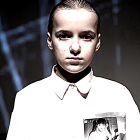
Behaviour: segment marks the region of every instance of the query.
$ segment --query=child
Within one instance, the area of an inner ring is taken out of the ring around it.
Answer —
[[[105,119],[103,118],[99,118],[96,123],[95,127],[92,132],[91,132],[89,136],[89,140],[97,140],[95,139],[100,140],[112,140],[112,136],[110,130],[109,132],[110,128],[108,131],[107,127],[107,123]]]
[[[85,0],[65,0],[56,5],[50,15],[47,37],[47,41],[49,48],[53,51],[58,64],[53,67],[51,76],[28,86],[18,93],[16,97],[14,109],[12,115],[8,133],[7,140],[72,140],[80,140],[84,139],[84,130],[83,119],[94,118],[98,113],[113,112],[125,112],[127,120],[127,140],[140,139],[137,127],[140,123],[140,117],[138,109],[129,92],[124,86],[112,81],[93,76],[93,71],[89,65],[93,58],[95,52],[97,52],[100,47],[100,19],[98,14],[90,3]]]

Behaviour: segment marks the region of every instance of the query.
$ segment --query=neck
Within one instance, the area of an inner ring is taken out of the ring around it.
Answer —
[[[76,83],[77,82],[87,75],[91,70],[91,68],[89,66],[84,70],[82,72],[76,73],[70,73],[66,71],[58,64],[57,63],[56,75],[57,75],[64,80],[71,83]]]

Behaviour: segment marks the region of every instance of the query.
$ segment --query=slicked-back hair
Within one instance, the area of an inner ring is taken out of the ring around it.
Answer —
[[[78,9],[86,9],[87,11],[94,12],[97,16],[97,21],[98,19],[97,24],[97,36],[100,32],[100,17],[98,13],[95,9],[91,3],[86,0],[63,0],[55,6],[52,10],[50,14],[48,27],[48,31],[51,35],[52,34],[53,26],[54,16],[57,11],[63,9],[75,10]]]

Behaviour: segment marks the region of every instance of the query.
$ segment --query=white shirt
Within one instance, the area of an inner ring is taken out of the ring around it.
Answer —
[[[106,79],[93,76],[93,72],[92,71],[82,79],[76,83],[70,83],[63,80],[56,75],[53,68],[51,76],[40,81],[34,83],[28,86],[19,92],[16,96],[14,109],[11,118],[11,120],[7,138],[7,140],[71,140],[84,140],[88,139],[92,124],[91,121],[97,118],[107,118],[110,122],[111,127],[112,131],[117,127],[112,123],[114,118],[117,120],[117,126],[119,133],[126,133],[126,139],[129,140],[135,139],[140,139],[139,131],[140,121],[140,115],[137,107],[130,93],[124,86],[120,84]],[[126,130],[127,131],[122,127],[126,126]],[[124,121],[126,117],[126,125]]]
[[[107,140],[107,136],[105,132],[98,132],[94,131],[96,132],[92,132],[90,136],[90,139],[88,140]]]

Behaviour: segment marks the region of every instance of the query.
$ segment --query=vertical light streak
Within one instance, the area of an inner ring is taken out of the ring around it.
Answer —
[[[2,52],[4,55],[6,59],[8,66],[10,74],[11,72],[12,79],[15,85],[16,91],[19,91],[23,88],[22,84],[21,79],[16,68],[16,66],[13,58],[12,55],[10,47],[7,41],[6,34],[2,31],[1,20],[0,18],[0,30],[1,34],[0,32],[1,47]]]
[[[3,117],[6,130],[7,132],[9,125],[9,120],[10,120],[8,112],[3,98],[3,94],[1,88],[0,89],[0,109]]]
[[[46,13],[47,1],[45,0],[41,0],[40,3],[40,37],[41,41],[40,39],[41,52],[42,52],[41,54],[43,66],[43,75],[44,77],[48,77],[50,75],[52,66],[52,60],[51,62],[52,58],[51,51],[49,49],[46,42],[46,33],[47,31],[46,26],[47,28],[45,20],[46,19],[45,14],[46,14],[45,11]]]

